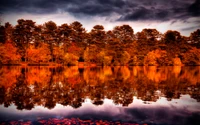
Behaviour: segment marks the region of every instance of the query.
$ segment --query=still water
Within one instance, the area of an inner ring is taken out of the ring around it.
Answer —
[[[68,67],[19,67],[0,67],[0,124],[83,124],[122,124],[155,125],[200,125],[200,67],[116,67],[102,67],[88,68]]]

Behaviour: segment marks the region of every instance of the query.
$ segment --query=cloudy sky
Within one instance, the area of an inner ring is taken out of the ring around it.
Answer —
[[[0,11],[1,19],[2,23],[9,22],[15,26],[17,20],[22,18],[25,19],[31,19],[38,24],[42,24],[43,23],[51,20],[55,22],[59,25],[65,23],[72,23],[73,21],[77,21],[81,22],[88,32],[93,26],[97,24],[100,24],[104,26],[105,30],[111,30],[115,25],[129,24],[134,29],[134,33],[140,31],[144,28],[155,28],[163,33],[169,29],[174,30],[180,31],[182,35],[189,36],[191,32],[197,29],[200,29],[200,0],[0,0]]]

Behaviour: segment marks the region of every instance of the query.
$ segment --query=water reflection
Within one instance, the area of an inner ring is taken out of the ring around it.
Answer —
[[[179,115],[172,113],[174,111],[169,107],[163,110],[163,106],[159,107],[148,108],[144,110],[138,107],[143,104],[146,105],[150,105],[153,103],[157,105],[165,99],[166,105],[170,105],[175,102],[175,107],[181,105],[179,102],[184,95],[188,95],[186,99],[181,102],[188,102],[196,105],[189,105],[190,109],[193,109],[192,112],[200,112],[199,106],[200,96],[200,67],[134,67],[100,67],[79,69],[78,67],[56,67],[58,68],[50,67],[2,67],[0,70],[0,101],[1,107],[0,116],[3,110],[7,111],[4,107],[14,107],[18,110],[34,110],[39,106],[54,110],[59,105],[72,107],[77,111],[84,107],[86,99],[89,99],[92,105],[105,106],[105,99],[110,100],[116,105],[121,106],[119,114],[124,115],[121,119],[125,119],[129,116],[138,116],[136,117],[132,117],[125,122],[131,121],[131,119],[143,120],[147,119],[146,116],[150,116],[150,112],[155,111],[155,119],[159,119],[159,112],[164,117],[170,113],[178,117],[181,117]],[[135,108],[129,108],[139,100],[143,102]],[[180,114],[183,112],[187,115],[188,114],[181,109],[173,109]],[[75,114],[80,117],[81,114]],[[103,116],[106,117],[113,117],[112,116]],[[184,105],[183,108],[185,110]]]

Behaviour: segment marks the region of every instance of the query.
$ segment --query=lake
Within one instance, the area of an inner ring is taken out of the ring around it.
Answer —
[[[11,124],[15,125],[22,124],[74,124],[123,124],[127,125],[131,124],[146,125],[200,125],[200,67],[195,66],[185,67],[176,66],[160,67],[153,67],[155,66],[145,67],[140,66],[132,67],[121,66],[111,67],[91,67],[79,68],[75,66],[71,67],[22,67],[18,66],[8,67],[4,66],[0,68],[0,124]]]

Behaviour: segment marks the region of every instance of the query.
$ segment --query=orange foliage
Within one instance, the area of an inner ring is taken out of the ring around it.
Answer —
[[[193,48],[184,54],[183,57],[184,58],[183,61],[186,65],[200,65],[200,49],[198,49],[195,47],[193,47]]]
[[[159,65],[157,61],[157,60],[163,56],[167,55],[166,54],[166,51],[160,50],[161,49],[157,49],[155,50],[154,50],[148,53],[144,60],[145,64],[150,65],[155,65],[153,66]]]
[[[27,50],[27,56],[29,61],[35,63],[44,62],[48,62],[50,59],[50,50],[48,49],[48,45],[44,43],[41,43],[38,48],[33,45],[30,45],[28,49]]]
[[[181,66],[182,64],[181,59],[177,57],[173,59],[173,64],[176,66]]]
[[[17,52],[17,48],[12,44],[12,41],[6,41],[6,43],[1,45],[0,46],[0,62],[1,62],[5,64],[10,64],[11,62],[11,64],[19,62],[21,57],[20,56]]]

